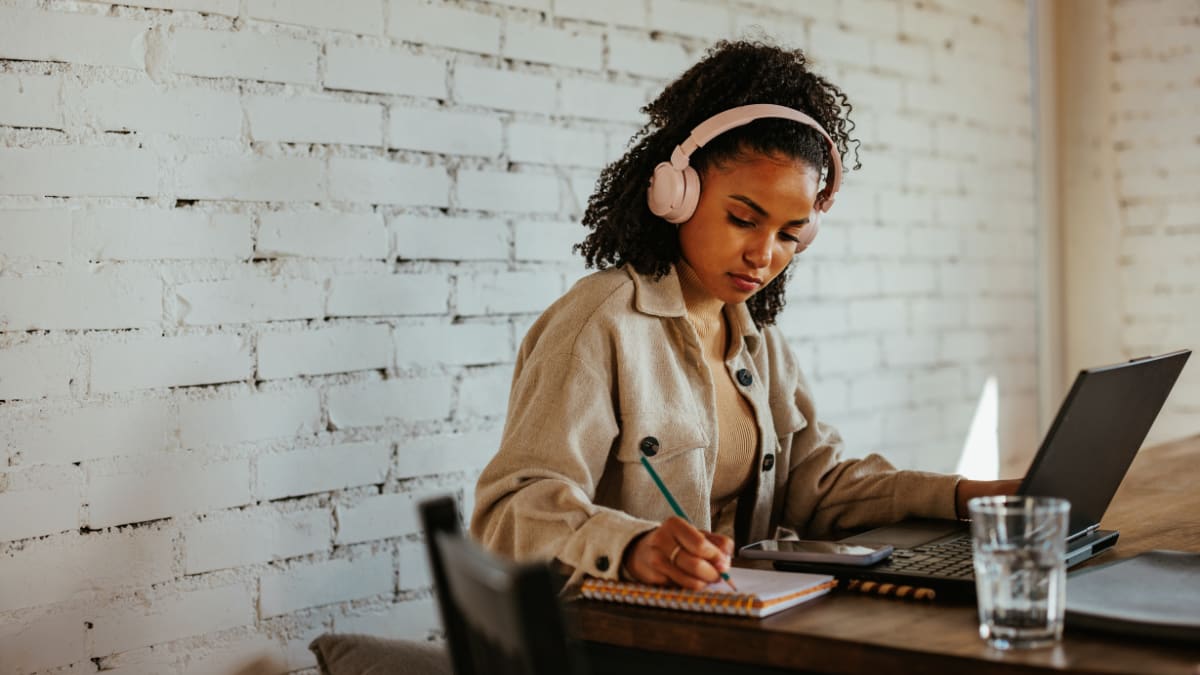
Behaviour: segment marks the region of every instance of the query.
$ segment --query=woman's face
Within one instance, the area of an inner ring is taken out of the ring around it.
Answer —
[[[696,211],[690,219],[680,225],[678,233],[683,257],[694,270],[704,287],[714,296],[727,303],[742,303],[770,283],[789,263],[796,251],[797,238],[815,214],[813,207],[818,191],[819,173],[806,163],[785,157],[750,154],[723,163],[710,165],[701,176],[701,192]]]

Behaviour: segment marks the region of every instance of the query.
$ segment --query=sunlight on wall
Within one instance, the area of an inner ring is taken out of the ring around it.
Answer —
[[[998,407],[998,387],[996,376],[987,377],[957,466],[956,472],[970,479],[983,480],[993,480],[999,478]]]

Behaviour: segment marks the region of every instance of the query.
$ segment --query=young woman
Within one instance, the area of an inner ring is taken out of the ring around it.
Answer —
[[[738,545],[772,537],[781,526],[813,539],[911,517],[952,518],[965,512],[965,499],[981,494],[1013,492],[1015,481],[973,482],[956,476],[897,470],[877,454],[858,460],[840,460],[841,439],[835,430],[818,420],[809,387],[774,321],[783,307],[789,264],[816,234],[820,213],[830,208],[841,179],[841,157],[852,143],[849,101],[837,87],[810,71],[803,53],[757,43],[722,42],[644,108],[651,118],[627,154],[604,170],[583,221],[592,230],[577,248],[598,272],[583,279],[542,314],[524,340],[518,356],[501,448],[479,478],[471,530],[489,549],[518,559],[556,559],[577,583],[584,575],[699,588],[718,579]],[[677,518],[640,460],[650,461],[692,522]]]

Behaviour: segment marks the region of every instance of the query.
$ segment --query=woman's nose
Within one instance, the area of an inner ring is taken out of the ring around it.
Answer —
[[[756,268],[767,268],[770,264],[772,255],[773,243],[770,237],[759,236],[749,238],[745,245],[743,253],[743,257],[746,262]]]

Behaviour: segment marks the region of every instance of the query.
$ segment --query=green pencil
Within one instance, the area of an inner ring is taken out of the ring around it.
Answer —
[[[641,463],[646,469],[660,491],[668,502],[675,514],[689,523],[692,523],[686,514],[670,492],[660,477],[648,461],[644,456],[640,458]],[[720,576],[736,593],[737,589],[730,577],[726,572],[721,572]]]

